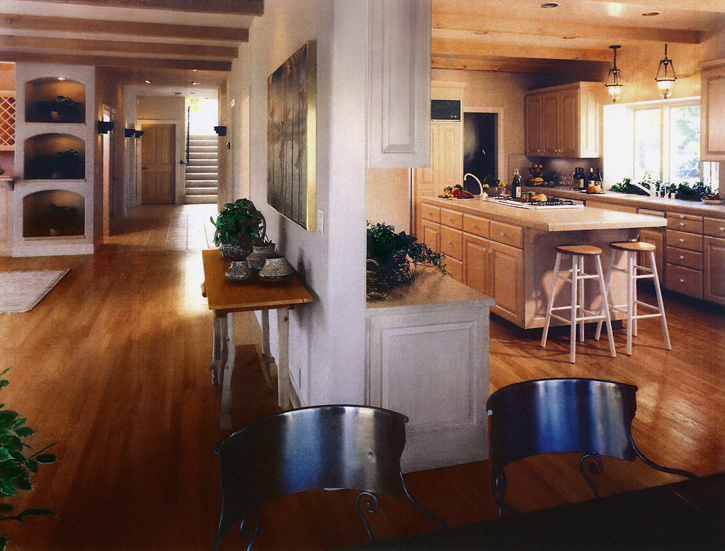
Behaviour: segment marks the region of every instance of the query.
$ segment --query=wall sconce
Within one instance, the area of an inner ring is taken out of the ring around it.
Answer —
[[[226,136],[227,128],[226,126],[214,126],[214,130],[218,136]]]
[[[106,134],[114,129],[114,122],[112,121],[97,121],[97,130],[98,134]]]
[[[605,84],[608,93],[613,102],[615,102],[620,98],[622,89],[621,77],[621,73],[616,64],[617,49],[621,47],[620,45],[613,45],[609,47],[613,50],[614,54],[613,63],[613,67],[609,71],[606,83]]]
[[[135,129],[133,128],[125,128],[124,131],[124,136],[125,138],[134,137],[135,133]]]
[[[135,130],[134,133],[135,138],[137,139],[142,137],[144,133],[144,131],[140,130]]]
[[[668,59],[667,54],[667,43],[665,46],[665,57],[660,61],[656,78],[658,89],[660,94],[663,99],[667,99],[671,95],[675,80],[677,79],[672,61]],[[672,69],[669,75],[668,73],[668,68]]]

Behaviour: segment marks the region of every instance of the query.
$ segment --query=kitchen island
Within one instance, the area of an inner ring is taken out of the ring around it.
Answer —
[[[422,199],[422,241],[435,250],[445,255],[446,268],[455,279],[495,299],[490,311],[525,329],[543,327],[547,302],[550,293],[557,245],[587,244],[602,248],[602,263],[606,271],[610,257],[609,242],[637,239],[641,229],[665,227],[666,219],[659,217],[578,206],[529,209],[509,205],[494,199],[477,199],[459,200],[427,197]],[[623,274],[614,274],[612,281],[613,296],[622,303],[625,285]],[[601,301],[591,281],[586,293],[588,308],[597,309]],[[570,300],[568,287],[558,293],[556,306],[568,304]]]
[[[366,404],[398,411],[410,418],[406,430],[406,446],[401,461],[403,472],[410,472],[488,459],[488,419],[485,405],[489,394],[488,360],[489,356],[489,309],[493,303],[492,299],[444,275],[436,268],[418,268],[412,284],[399,286],[385,300],[367,301],[366,316]]]

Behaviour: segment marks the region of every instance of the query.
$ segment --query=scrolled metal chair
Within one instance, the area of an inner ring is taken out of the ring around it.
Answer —
[[[591,379],[563,378],[526,381],[503,387],[491,395],[487,403],[490,417],[490,444],[491,482],[493,498],[499,508],[499,517],[506,511],[516,514],[516,510],[504,502],[507,483],[505,469],[509,464],[527,457],[549,453],[580,453],[579,468],[580,472],[593,491],[595,497],[599,497],[596,486],[587,473],[598,474],[604,469],[600,456],[607,456],[632,461],[638,457],[649,466],[664,472],[696,479],[691,472],[661,466],[646,458],[636,446],[631,433],[631,424],[636,412],[636,386],[623,383]]]
[[[445,526],[441,518],[420,506],[410,495],[405,485],[399,463],[405,446],[405,425],[408,418],[400,413],[379,408],[344,405],[331,405],[297,409],[268,416],[250,423],[222,440],[215,450],[219,457],[221,481],[222,509],[220,521],[213,545],[215,551],[223,538],[234,525],[241,521],[239,532],[243,536],[249,520],[255,519],[248,550],[252,548],[259,526],[258,508],[279,497],[312,489],[335,488],[361,490],[356,499],[356,508],[371,541],[375,539],[364,513],[374,513],[378,507],[378,495],[385,495],[400,501],[407,497],[419,511],[436,521],[441,527]]]

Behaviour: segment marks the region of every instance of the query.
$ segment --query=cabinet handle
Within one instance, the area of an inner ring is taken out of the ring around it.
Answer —
[[[684,283],[684,280],[683,279],[679,279],[680,284],[681,283]]]
[[[725,227],[722,227],[722,225],[719,229],[720,233],[721,232],[725,231]]]
[[[684,226],[684,222],[680,222],[680,225],[681,227]]]
[[[684,241],[684,239],[682,238],[679,239],[680,243],[683,243]]]
[[[680,260],[684,260],[684,256],[682,255],[680,255]]]

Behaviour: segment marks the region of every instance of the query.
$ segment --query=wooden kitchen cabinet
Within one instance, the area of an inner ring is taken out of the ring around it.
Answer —
[[[418,234],[421,236],[419,240],[426,244],[430,249],[437,253],[440,253],[440,224],[423,219],[422,222],[422,231]]]
[[[572,84],[530,91],[525,94],[525,155],[531,156],[577,158],[595,158],[600,156],[600,109],[599,96],[601,92],[601,83],[580,82]]]
[[[705,217],[704,222],[704,239],[703,244],[704,272],[703,299],[725,306],[725,220]]]
[[[725,59],[721,59],[701,63],[701,161],[725,161],[725,119]]]
[[[666,268],[665,285],[667,289],[699,299],[703,299],[703,217],[667,212],[666,244]]]
[[[465,278],[464,282],[470,287],[490,297],[494,297],[494,276],[492,266],[492,262],[491,241],[487,239],[468,234],[464,234],[464,252]]]
[[[663,230],[649,229],[641,229],[639,239],[642,242],[649,243],[655,246],[655,262],[658,275],[658,279],[661,286],[664,285],[664,278],[665,268],[664,264],[665,246],[665,234]],[[649,267],[649,254],[641,252],[638,261],[639,265]]]
[[[517,325],[523,324],[524,309],[522,288],[524,283],[523,250],[491,240],[491,271],[493,275],[493,296],[496,302],[492,310],[500,316]]]

